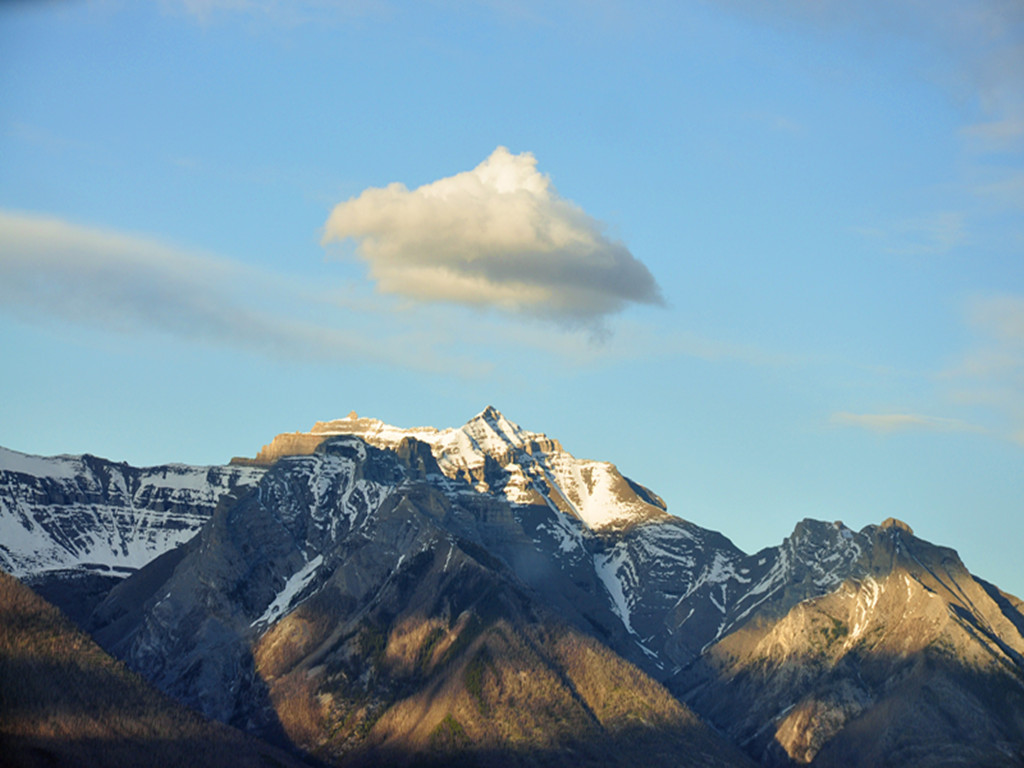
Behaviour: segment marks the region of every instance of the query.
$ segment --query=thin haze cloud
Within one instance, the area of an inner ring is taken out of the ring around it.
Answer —
[[[514,154],[499,146],[485,161],[471,170],[410,190],[401,183],[370,189],[334,208],[325,226],[323,243],[352,239],[357,243],[356,254],[369,266],[369,275],[380,291],[428,302],[445,302],[550,318],[573,325],[599,327],[603,319],[631,304],[663,304],[659,286],[644,264],[635,258],[624,244],[604,235],[604,226],[573,203],[560,197],[548,177],[538,172],[532,153]]]
[[[841,426],[859,427],[873,432],[886,433],[913,430],[922,430],[948,432],[983,432],[981,428],[956,419],[937,417],[907,413],[861,414],[845,412],[832,414],[831,421],[834,425]]]
[[[297,0],[283,3],[276,0],[162,0],[163,6],[170,10],[182,10],[205,25],[219,19],[242,15],[262,19],[276,26],[293,27],[306,24],[342,21],[383,10],[383,3],[366,0]]]
[[[283,275],[266,273],[241,263],[171,247],[146,238],[77,225],[52,217],[0,211],[0,306],[34,321],[58,320],[124,334],[152,333],[250,351],[280,359],[383,363],[424,370],[456,370],[471,375],[480,367],[440,355],[410,334],[369,334],[320,320],[301,320],[298,309],[318,301],[322,310],[332,304],[330,296]],[[349,316],[339,314],[336,320],[343,321]]]
[[[782,0],[773,4],[750,0],[716,0],[719,5],[738,9],[764,20],[789,19],[802,21],[824,30],[854,30],[861,34],[876,35],[889,39],[902,38],[923,46],[931,52],[930,63],[923,66],[929,75],[960,98],[975,99],[987,116],[986,122],[965,127],[964,134],[988,143],[990,149],[1004,149],[1024,139],[1024,15],[1024,5],[1014,0],[977,0],[970,2],[955,0],[894,0],[884,3],[851,3],[844,0]]]
[[[943,373],[942,379],[954,387],[952,395],[957,402],[971,406],[979,406],[990,412],[994,421],[1010,432],[1010,438],[1024,445],[1024,295],[1002,295],[974,299],[968,305],[968,319],[976,336],[975,345],[957,366]]]
[[[883,434],[912,431],[979,433],[1024,444],[1024,297],[1013,295],[977,297],[969,302],[967,320],[976,337],[971,347],[955,365],[934,375],[933,380],[941,383],[943,400],[954,408],[968,409],[969,420],[904,412],[870,413],[836,412],[829,418],[832,426],[855,427]]]

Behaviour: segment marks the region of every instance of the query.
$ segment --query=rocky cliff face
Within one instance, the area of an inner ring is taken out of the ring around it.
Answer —
[[[669,681],[670,688],[765,765],[813,764],[822,766],[939,765],[1020,765],[1024,757],[1024,621],[1019,604],[969,573],[954,551],[919,540],[902,522],[890,520],[855,534],[841,527],[804,521],[778,552],[776,563],[786,562],[790,573],[753,614],[707,648],[696,661]]]
[[[196,537],[160,556],[112,590],[89,620],[100,642],[171,694],[212,717],[302,748],[333,764],[418,761],[543,764],[567,759],[595,764],[676,762],[685,753],[693,764],[744,764],[733,744],[764,765],[1021,765],[1024,760],[1024,619],[1019,601],[972,577],[952,551],[922,542],[898,520],[854,532],[841,524],[804,520],[782,544],[748,556],[722,535],[668,514],[660,498],[604,462],[575,459],[552,438],[524,430],[490,407],[459,429],[400,429],[354,415],[274,440],[243,471]],[[694,710],[730,742],[694,719]]]
[[[190,540],[210,517],[220,498],[253,486],[264,473],[261,467],[200,467],[176,464],[141,469],[91,456],[37,457],[0,448],[0,568],[24,580],[82,626],[97,603],[114,585],[158,556]]]
[[[255,484],[263,470],[244,467],[198,467],[176,464],[140,469],[90,456],[37,457],[0,448],[0,568],[20,578],[33,578],[55,570],[124,576],[195,535],[223,495]]]

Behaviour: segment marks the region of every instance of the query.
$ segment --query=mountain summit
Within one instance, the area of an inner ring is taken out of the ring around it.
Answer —
[[[268,467],[283,456],[310,455],[324,440],[341,435],[357,436],[377,448],[397,450],[405,439],[427,443],[441,472],[450,479],[465,482],[480,493],[501,492],[511,503],[527,505],[541,503],[584,522],[591,529],[625,526],[666,513],[664,502],[652,492],[623,477],[614,465],[606,462],[576,459],[556,440],[544,434],[527,431],[490,405],[460,428],[437,429],[432,427],[398,428],[372,418],[361,418],[354,412],[341,419],[316,423],[310,431],[281,434],[261,449],[254,459],[234,458],[231,463]]]

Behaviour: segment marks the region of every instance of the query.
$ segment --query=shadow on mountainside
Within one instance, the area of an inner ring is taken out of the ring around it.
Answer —
[[[814,757],[813,765],[825,768],[856,768],[910,766],[937,768],[941,766],[1004,767],[1024,765],[1024,687],[1019,677],[997,672],[984,672],[962,664],[945,654],[924,653],[904,659],[896,658],[882,661],[877,672],[891,674],[887,681],[877,680],[869,706],[848,721],[834,737],[824,743]]]
[[[0,764],[21,767],[65,765],[111,768],[122,766],[298,766],[303,764],[285,753],[229,727],[210,722],[151,688],[146,682],[104,652],[61,613],[8,574],[0,573]]]
[[[755,764],[739,752],[728,757],[724,756],[720,746],[694,743],[695,731],[680,727],[672,728],[639,722],[576,740],[567,740],[560,744],[545,747],[526,744],[502,746],[478,746],[471,743],[457,720],[453,716],[440,723],[430,744],[424,749],[393,747],[377,750],[350,763],[353,768],[386,765],[400,768],[559,768],[569,765],[591,768],[634,768],[638,766],[674,766],[690,768],[705,768],[731,766],[738,768],[754,768]]]

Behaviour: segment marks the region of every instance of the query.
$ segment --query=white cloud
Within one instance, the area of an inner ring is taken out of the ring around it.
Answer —
[[[371,333],[358,326],[366,312],[350,313],[339,307],[337,298],[284,275],[267,273],[243,264],[202,253],[171,247],[148,238],[80,226],[52,217],[0,211],[0,307],[36,322],[61,321],[126,334],[150,333],[241,349],[281,359],[385,363],[409,368],[474,373],[474,365],[441,355],[428,340],[414,332],[381,329],[380,317],[373,318]]]
[[[548,177],[537,171],[535,158],[529,153],[514,155],[501,146],[476,168],[411,190],[399,183],[369,189],[334,208],[325,226],[323,243],[353,239],[379,290],[423,301],[494,307],[513,313],[524,313],[588,325],[599,325],[602,318],[632,303],[662,304],[661,292],[649,271],[622,243],[605,236],[602,225],[571,202],[560,197]]]

